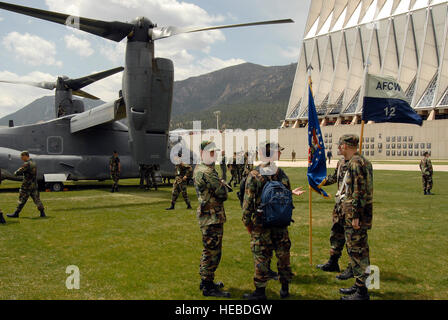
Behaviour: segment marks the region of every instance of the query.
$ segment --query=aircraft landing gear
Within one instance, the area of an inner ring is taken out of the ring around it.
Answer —
[[[62,182],[55,182],[53,183],[49,183],[47,184],[47,188],[51,190],[50,191],[54,192],[58,192],[63,191],[64,186]]]

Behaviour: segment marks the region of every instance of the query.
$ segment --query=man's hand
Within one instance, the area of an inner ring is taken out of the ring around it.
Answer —
[[[298,196],[304,195],[302,194],[306,193],[305,189],[304,191],[302,187],[299,187],[295,189],[291,192],[295,195]]]
[[[352,226],[355,230],[359,230],[360,228],[359,221],[358,217],[357,219],[353,219],[352,222]]]
[[[253,229],[253,225],[251,222],[250,224],[246,226],[247,230],[249,234],[252,234]]]
[[[181,179],[184,181],[187,181],[187,176],[185,176]]]

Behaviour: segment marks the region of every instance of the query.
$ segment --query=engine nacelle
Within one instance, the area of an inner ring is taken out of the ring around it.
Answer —
[[[152,59],[151,49],[151,43],[133,42],[128,44],[126,59],[127,59],[127,67],[124,72],[123,84],[124,86],[123,95],[126,104],[129,130],[130,146],[132,154],[136,162],[140,164],[160,164],[166,160],[168,156],[168,137],[173,96],[174,69],[173,62],[167,59],[159,58]],[[148,53],[143,56],[142,52]]]

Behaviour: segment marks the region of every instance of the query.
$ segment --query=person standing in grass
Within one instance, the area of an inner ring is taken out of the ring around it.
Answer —
[[[30,196],[40,212],[40,217],[46,217],[43,204],[41,203],[37,182],[37,166],[35,162],[31,159],[28,151],[23,151],[21,154],[21,160],[25,163],[13,174],[16,176],[23,176],[23,181],[21,187],[19,191],[19,199],[18,204],[15,213],[6,215],[10,218],[19,218],[19,215],[26,203]]]
[[[191,177],[194,169],[190,165],[183,163],[181,159],[182,155],[183,154],[179,153],[176,161],[178,162],[175,168],[176,172],[176,176],[173,185],[171,202],[171,206],[165,210],[175,210],[175,204],[180,194],[182,194],[183,197],[188,209],[192,209],[190,201],[188,197],[187,188],[188,181]]]
[[[109,162],[110,175],[113,182],[111,192],[117,192],[119,191],[118,184],[119,180],[120,180],[121,166],[120,160],[118,156],[118,152],[114,150]]]
[[[359,136],[352,134],[348,134],[341,137],[339,143],[339,148],[340,152],[344,157],[347,164],[347,171],[344,179],[340,197],[345,221],[344,229],[347,249],[350,259],[350,263],[356,283],[351,288],[344,288],[339,290],[341,294],[346,295],[341,300],[369,300],[368,290],[366,286],[366,281],[369,275],[367,270],[370,264],[368,238],[367,232],[371,229],[372,225],[373,207],[373,171],[372,164],[363,156],[358,153]]]
[[[432,195],[431,190],[433,186],[433,168],[428,151],[424,153],[424,158],[421,160],[420,165],[420,169],[422,173],[422,179],[424,195]]]
[[[328,186],[337,183],[338,189],[335,198],[335,205],[332,213],[333,223],[330,235],[330,256],[328,262],[324,264],[318,264],[316,267],[326,272],[339,272],[340,268],[338,262],[342,254],[346,242],[345,237],[344,224],[345,226],[345,220],[341,204],[341,197],[342,189],[344,186],[344,178],[347,171],[347,161],[342,157],[338,162],[337,166],[333,174],[328,176],[325,181],[324,186]],[[350,265],[339,275],[336,278],[340,280],[346,280],[353,277],[353,273]],[[338,155],[341,155],[341,151],[338,149]],[[340,149],[341,145],[337,147]]]
[[[220,290],[224,285],[221,283],[214,283],[215,273],[221,260],[222,254],[222,242],[226,217],[224,203],[227,199],[228,195],[228,190],[225,182],[219,178],[218,174],[215,168],[215,163],[219,149],[217,149],[215,143],[210,141],[203,141],[201,144],[201,163],[196,166],[193,176],[195,187],[198,195],[199,205],[197,212],[198,221],[201,229],[203,248],[200,264],[200,273],[201,279],[200,288],[205,296],[209,296],[230,298],[230,293]]]
[[[259,158],[263,163],[250,172],[247,178],[243,203],[242,207],[243,211],[242,221],[251,237],[250,243],[254,261],[255,274],[253,280],[254,280],[255,292],[244,294],[244,298],[250,300],[266,300],[266,290],[267,282],[272,279],[270,265],[274,250],[278,259],[277,263],[279,278],[281,284],[280,297],[285,298],[289,297],[289,284],[293,277],[290,262],[290,255],[291,241],[289,236],[288,227],[290,222],[275,226],[266,226],[263,220],[262,200],[262,196],[264,188],[269,182],[279,183],[291,194],[291,187],[289,178],[284,171],[276,166],[274,161],[279,161],[282,149],[278,144],[267,141],[261,144],[259,149]],[[304,193],[302,189],[298,188],[292,192],[299,196]]]

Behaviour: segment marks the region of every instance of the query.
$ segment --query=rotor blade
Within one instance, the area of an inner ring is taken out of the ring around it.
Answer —
[[[84,91],[80,90],[75,90],[71,92],[73,93],[71,94],[78,96],[94,100],[99,100],[101,99],[88,93]]]
[[[44,89],[53,90],[56,86],[57,85],[53,82],[31,82],[13,81],[8,81],[0,80],[1,83],[18,84],[23,85],[27,85],[36,87]]]
[[[133,25],[128,23],[116,22],[118,21],[108,22],[80,17],[48,11],[22,6],[1,2],[0,3],[0,9],[3,9],[26,15],[45,20],[72,27],[113,41],[119,42],[133,30]]]
[[[249,23],[229,25],[216,26],[199,28],[180,28],[172,26],[164,27],[156,27],[149,30],[149,34],[152,40],[156,40],[165,38],[184,33],[189,33],[214,30],[232,28],[253,26],[274,24],[293,23],[295,22],[291,19],[284,19],[278,20],[265,21]]]
[[[94,74],[84,77],[76,79],[72,79],[64,81],[65,85],[69,87],[69,88],[73,90],[77,90],[89,85],[95,82],[110,76],[119,72],[123,71],[124,69],[123,67],[120,67],[112,69],[109,70]]]

